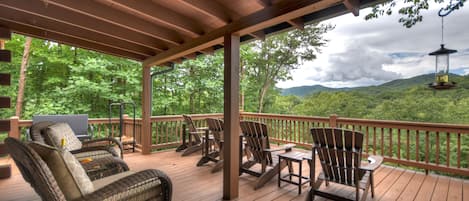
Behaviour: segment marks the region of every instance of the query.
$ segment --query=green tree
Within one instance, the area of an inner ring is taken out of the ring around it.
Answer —
[[[299,67],[305,61],[309,61],[316,58],[316,54],[320,52],[320,47],[324,45],[328,41],[323,38],[323,34],[332,29],[332,25],[308,25],[302,30],[296,30],[269,37],[262,41],[255,41],[251,44],[254,54],[252,58],[246,58],[245,72],[248,77],[249,86],[253,88],[247,90],[256,90],[258,94],[252,94],[258,101],[257,112],[262,112],[264,105],[267,92],[272,89],[276,82],[292,78],[290,76],[291,71]]]

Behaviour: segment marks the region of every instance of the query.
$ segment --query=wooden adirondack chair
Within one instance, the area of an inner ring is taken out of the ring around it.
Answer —
[[[312,128],[311,131],[313,139],[313,148],[311,174],[315,179],[315,151],[319,157],[323,171],[318,175],[318,179],[314,182],[308,195],[306,200],[313,200],[315,195],[321,196],[329,199],[338,200],[352,200],[337,195],[331,194],[318,190],[323,181],[326,181],[326,186],[331,182],[342,184],[355,187],[356,191],[355,201],[360,200],[360,189],[364,191],[361,200],[366,200],[369,187],[371,186],[372,197],[374,197],[373,176],[373,171],[377,169],[382,162],[383,158],[378,156],[370,156],[368,160],[373,162],[363,167],[361,165],[362,159],[363,134],[357,131],[346,130],[335,128]]]
[[[252,155],[247,162],[243,163],[240,168],[240,174],[247,173],[254,176],[259,177],[255,185],[256,190],[262,187],[271,179],[281,170],[287,166],[287,162],[283,161],[279,163],[278,154],[290,151],[296,145],[292,144],[288,144],[281,147],[275,149],[271,149],[270,146],[267,127],[265,124],[257,122],[247,121],[241,121],[240,124],[244,139],[246,140],[246,148]],[[254,164],[261,164],[261,171],[257,172],[250,169]],[[270,169],[266,169],[269,165]],[[281,151],[285,152],[277,153]]]
[[[197,164],[197,166],[200,166],[210,161],[212,161],[216,163],[214,167],[212,168],[212,172],[216,172],[222,169],[223,165],[223,131],[223,127],[224,123],[223,120],[211,118],[207,118],[206,120],[207,122],[208,128],[205,132],[205,138],[210,138],[209,134],[212,133],[215,148],[211,152],[209,146],[209,144],[204,143],[203,157],[201,158]]]
[[[187,156],[195,152],[202,150],[202,148],[203,144],[201,135],[202,136],[208,128],[197,128],[194,123],[191,117],[187,115],[182,115],[184,119],[189,130],[189,143],[187,144],[188,148],[183,151],[182,156]]]

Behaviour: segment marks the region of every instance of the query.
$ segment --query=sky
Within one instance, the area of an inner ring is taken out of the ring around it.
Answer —
[[[395,79],[408,78],[423,74],[434,73],[435,69],[435,57],[427,54],[440,48],[441,40],[441,19],[437,14],[442,5],[432,4],[429,9],[422,12],[423,21],[410,28],[406,28],[398,21],[401,16],[395,10],[391,16],[382,16],[377,19],[365,21],[364,16],[369,13],[369,9],[360,10],[360,16],[356,17],[350,13],[321,22],[335,25],[335,29],[325,34],[325,38],[330,40],[314,61],[304,63],[300,68],[293,71],[291,75],[293,79],[277,83],[276,87],[285,88],[318,84],[332,88],[378,85]],[[467,5],[461,9],[454,11],[444,18],[444,42],[446,48],[454,49],[459,52],[450,55],[450,72],[464,75],[469,73],[469,9]]]

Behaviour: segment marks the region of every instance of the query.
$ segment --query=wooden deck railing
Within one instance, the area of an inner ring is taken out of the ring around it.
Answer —
[[[340,127],[360,131],[365,134],[364,150],[365,154],[381,155],[388,162],[429,170],[439,171],[469,176],[469,125],[444,124],[397,121],[345,118],[332,115],[328,117],[319,117],[253,113],[241,112],[241,119],[259,121],[268,124],[271,142],[278,143],[295,143],[300,147],[311,148],[312,141],[310,132],[310,128],[317,127]],[[175,147],[181,144],[184,127],[182,115],[173,115],[171,116],[157,116],[151,118],[152,149],[161,149]],[[109,130],[114,131],[118,129],[119,119],[113,119],[110,127],[108,119],[89,119],[89,124],[94,125],[94,136],[108,136]],[[31,120],[21,120],[11,117],[11,136],[20,136],[31,124]],[[201,114],[191,115],[197,126],[201,127],[205,126],[205,118],[223,118],[223,113],[215,114]],[[124,121],[124,134],[131,135],[133,127],[133,119],[126,117]],[[137,148],[141,147],[140,143],[142,138],[141,127],[141,119],[136,119],[136,132]]]

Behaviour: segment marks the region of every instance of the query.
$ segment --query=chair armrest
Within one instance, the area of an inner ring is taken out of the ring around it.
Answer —
[[[208,130],[208,127],[200,127],[195,129],[198,131],[204,131],[205,133],[205,130]]]
[[[169,177],[162,171],[153,169],[141,171],[118,180],[92,193],[85,196],[78,200],[94,200],[98,201],[105,200],[141,200],[137,198],[148,200],[148,194],[146,193],[150,188],[157,192],[157,188],[161,188],[161,194],[162,200],[167,201],[171,200],[172,196],[172,183]]]
[[[279,147],[274,149],[265,149],[262,151],[268,152],[283,151],[283,150],[290,151],[291,151],[292,148],[296,146],[296,144],[285,144],[283,145],[281,146],[283,147]]]
[[[201,135],[205,134],[205,131],[196,131],[194,132],[189,132],[189,134],[193,134],[194,135],[195,134],[199,135],[200,133]]]
[[[374,155],[370,155],[368,158],[368,162],[370,163],[364,166],[360,167],[360,169],[367,171],[373,171],[377,169],[382,163],[383,161],[383,157]]]
[[[110,137],[108,137],[106,138],[95,139],[91,140],[82,142],[84,148],[85,147],[102,146],[102,143],[107,142],[110,144],[115,144],[119,147],[120,151],[120,155],[122,159],[123,157],[123,147],[122,143],[118,140],[114,138]],[[93,145],[93,144],[97,144],[98,145]],[[101,145],[99,144],[100,142],[101,144]]]

